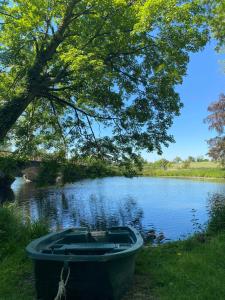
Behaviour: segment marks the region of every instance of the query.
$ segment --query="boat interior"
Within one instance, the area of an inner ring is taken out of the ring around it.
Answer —
[[[99,231],[79,230],[75,229],[64,234],[60,239],[55,240],[50,243],[46,244],[40,251],[45,254],[66,255],[102,255],[110,253],[115,253],[123,251],[129,249],[135,242],[135,238],[129,230],[122,229],[118,230]]]

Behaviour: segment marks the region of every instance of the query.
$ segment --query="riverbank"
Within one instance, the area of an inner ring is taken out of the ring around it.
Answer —
[[[47,226],[42,223],[31,223],[29,219],[23,221],[17,210],[12,206],[7,208],[3,207],[0,207],[0,276],[0,300],[31,300],[35,299],[33,274],[32,273],[32,263],[27,257],[25,251],[25,246],[32,240],[41,236],[42,235],[47,233]]]
[[[225,287],[224,283],[225,271],[225,249],[224,210],[218,214],[216,212],[218,206],[215,206],[211,215],[211,220],[209,224],[207,233],[201,232],[183,241],[170,242],[156,246],[150,244],[145,246],[137,256],[135,282],[133,287],[124,299],[142,300],[157,299],[164,300],[199,299],[225,299]],[[30,223],[28,219],[23,223],[20,216],[11,208],[0,208],[0,241],[1,245],[0,252],[0,300],[32,300],[35,298],[34,281],[32,270],[32,264],[25,254],[25,246],[33,239],[45,234],[47,230],[46,226],[40,223]]]
[[[3,187],[8,188],[15,179],[15,177],[21,176],[23,175],[28,182],[34,182],[39,186],[44,186],[58,184],[72,183],[83,179],[108,177],[117,176],[125,176],[129,177],[136,176],[167,177],[187,178],[212,179],[216,179],[225,180],[225,169],[220,167],[216,162],[196,162],[188,163],[188,167],[183,163],[175,163],[167,162],[167,166],[162,167],[159,163],[144,163],[141,171],[136,165],[117,165],[114,163],[92,158],[76,161],[71,160],[65,161],[59,161],[55,159],[49,159],[41,162],[25,160],[11,156],[8,157],[0,157],[0,186],[1,184],[1,176],[4,177]]]
[[[224,283],[225,269],[225,232],[209,237],[205,241],[193,237],[188,240],[168,243],[155,247],[144,248],[138,256],[136,272],[137,278],[142,278],[141,282],[137,284],[135,288],[139,295],[135,300],[142,300],[154,299],[167,300],[196,299],[200,300],[211,299],[225,299],[225,287]],[[148,296],[146,292],[148,290]]]
[[[186,241],[182,241],[169,243],[155,247],[145,247],[139,254],[137,258],[136,267],[135,284],[124,300],[129,299],[138,300],[161,299],[175,300],[186,299],[225,299],[225,293],[224,278],[225,274],[225,232],[209,239],[205,244],[192,239]],[[23,248],[18,247],[17,251],[4,259],[0,264],[0,278],[1,282],[0,291],[0,299],[5,300],[33,300],[35,294],[33,286],[34,280],[32,273],[32,266],[30,260],[27,259]],[[12,289],[12,286],[17,286],[19,289]]]

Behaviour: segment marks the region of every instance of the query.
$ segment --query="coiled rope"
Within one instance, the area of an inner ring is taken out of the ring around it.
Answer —
[[[60,279],[58,287],[58,291],[56,297],[55,296],[54,300],[61,300],[63,296],[66,300],[66,286],[68,282],[70,274],[70,269],[69,267],[64,265],[61,270]],[[64,282],[63,275],[65,269],[68,269],[67,274],[65,281]]]

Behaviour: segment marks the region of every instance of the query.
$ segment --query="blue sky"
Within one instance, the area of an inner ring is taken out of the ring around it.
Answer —
[[[190,155],[195,157],[201,155],[206,155],[208,150],[206,140],[215,135],[215,132],[209,132],[207,125],[203,123],[203,119],[207,116],[207,108],[210,103],[217,100],[221,92],[225,93],[225,74],[223,70],[223,66],[221,60],[225,59],[225,55],[219,54],[214,51],[215,46],[214,42],[210,42],[202,52],[191,54],[191,56],[187,72],[187,76],[185,77],[182,85],[177,88],[184,106],[179,117],[175,118],[174,123],[169,132],[174,136],[176,143],[172,144],[167,148],[163,148],[163,155],[160,157],[155,153],[143,153],[143,157],[149,161],[153,161],[160,158],[165,158],[171,160],[178,155],[183,159],[187,158]]]

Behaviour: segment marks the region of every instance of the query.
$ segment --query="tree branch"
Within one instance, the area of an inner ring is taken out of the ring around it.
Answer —
[[[99,147],[95,136],[90,120],[89,118],[86,114],[86,118],[88,122],[88,124],[90,129],[94,140],[97,146],[98,149]]]
[[[0,14],[4,15],[8,17],[15,18],[13,19],[18,19],[18,18],[6,12],[2,11],[0,11]]]
[[[64,34],[67,29],[73,18],[73,10],[76,5],[83,0],[71,0],[68,5],[63,19],[61,24],[58,28],[58,29],[52,37],[52,38],[45,50],[42,50],[40,54],[37,58],[36,64],[40,64],[40,68],[41,67],[46,64],[47,61],[50,60],[58,47],[64,39],[65,38]]]
[[[63,99],[58,97],[58,96],[50,94],[45,94],[45,93],[41,95],[49,99],[49,100],[53,99],[59,103],[64,106],[68,106],[81,113],[87,117],[87,116],[93,118],[107,120],[111,120],[116,119],[118,118],[109,117],[105,117],[97,115],[94,115],[87,112],[82,109],[79,108],[73,104]]]
[[[55,116],[57,124],[59,128],[61,136],[62,137],[65,149],[66,151],[67,149],[67,143],[64,135],[63,130],[59,121],[55,106],[54,105],[53,101],[50,100],[50,102],[54,116]]]

